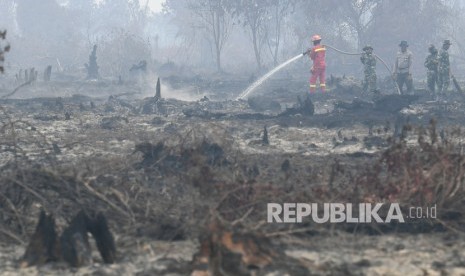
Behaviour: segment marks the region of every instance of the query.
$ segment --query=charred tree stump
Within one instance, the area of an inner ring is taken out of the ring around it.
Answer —
[[[155,98],[157,99],[161,99],[161,88],[160,79],[158,76],[156,87],[156,91]]]
[[[87,79],[98,79],[100,78],[98,70],[99,70],[99,67],[97,63],[97,57],[96,53],[97,49],[97,45],[95,45],[94,44],[93,49],[89,57],[89,63],[86,63],[85,66],[87,70]]]
[[[39,71],[36,71],[34,67],[29,69],[24,69],[24,73],[23,74],[23,69],[20,69],[18,73],[15,75],[16,81],[19,84],[28,83],[26,84],[31,84],[37,80],[38,72]]]
[[[29,80],[31,83],[36,81],[38,76],[38,71],[35,70],[35,68],[31,68],[30,71],[30,80]]]
[[[57,97],[55,100],[55,105],[56,109],[60,111],[64,109],[64,107],[63,98],[61,97]]]
[[[48,262],[57,260],[57,248],[57,234],[55,228],[55,223],[54,219],[52,215],[48,215],[42,210],[39,217],[39,221],[24,254],[21,260],[20,265],[21,268],[30,266],[35,265],[42,265]]]
[[[77,267],[91,264],[91,250],[87,235],[87,229],[88,219],[85,213],[81,211],[74,218],[71,222],[68,228],[65,230],[60,238],[61,251],[63,260],[72,266]]]
[[[268,127],[264,126],[264,131],[262,141],[262,145],[269,145],[269,140],[267,128]]]
[[[314,105],[312,101],[311,100],[309,95],[308,94],[304,101],[303,102],[299,96],[298,99],[298,103],[299,103],[302,114],[302,115],[306,115],[310,116],[314,115]]]
[[[62,260],[67,262],[70,266],[77,267],[90,264],[92,261],[91,249],[87,234],[88,232],[92,234],[96,242],[99,251],[102,258],[105,263],[114,263],[116,260],[116,248],[113,236],[109,229],[107,221],[103,214],[90,215],[83,211],[81,211],[71,220],[70,224],[63,232],[58,240],[55,228],[55,221],[52,215],[48,215],[42,210],[35,232],[32,236],[29,244],[24,255],[21,260],[20,267],[26,267],[36,265],[41,265],[51,261],[57,261]]]
[[[116,247],[115,243],[114,238],[111,232],[110,232],[106,217],[100,213],[94,217],[89,219],[87,225],[87,229],[93,236],[96,241],[96,244],[102,258],[105,263],[114,263],[116,260]]]
[[[18,84],[24,83],[23,82],[22,73],[22,69],[20,69],[18,73],[15,75],[17,85]]]
[[[51,76],[52,66],[50,65],[44,70],[44,74],[43,78],[44,82],[49,82],[51,80]]]

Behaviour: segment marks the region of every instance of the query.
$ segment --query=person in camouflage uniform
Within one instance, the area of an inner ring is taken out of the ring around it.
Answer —
[[[376,59],[374,55],[373,54],[373,50],[372,46],[368,45],[367,45],[363,48],[363,52],[360,58],[361,61],[364,66],[364,72],[365,78],[364,83],[363,90],[365,93],[369,91],[370,92],[377,94],[378,92],[377,88],[376,63]]]
[[[449,55],[448,50],[451,44],[450,40],[444,40],[442,48],[439,54],[439,63],[438,67],[439,71],[438,87],[439,93],[444,94],[445,94],[449,86],[450,82],[450,66]]]
[[[434,45],[430,45],[428,49],[430,53],[427,57],[424,63],[424,65],[427,69],[427,83],[428,89],[430,93],[435,94],[435,89],[438,82],[438,66],[439,62],[438,57],[438,51]]]

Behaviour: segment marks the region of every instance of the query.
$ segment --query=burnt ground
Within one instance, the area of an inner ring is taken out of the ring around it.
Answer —
[[[463,175],[461,128],[465,125],[465,96],[452,91],[446,100],[435,101],[423,90],[416,90],[415,95],[401,96],[390,94],[387,83],[382,97],[373,101],[370,95],[361,95],[359,83],[354,79],[333,80],[328,93],[312,95],[313,110],[302,104],[307,98],[306,83],[298,79],[279,79],[268,82],[247,100],[233,100],[248,84],[247,80],[221,79],[209,80],[171,77],[163,80],[162,99],[153,98],[154,89],[133,83],[122,85],[104,81],[38,83],[23,87],[10,97],[2,99],[0,148],[2,225],[0,229],[2,275],[61,275],[65,273],[84,275],[191,275],[190,261],[199,249],[198,237],[211,230],[210,223],[218,218],[231,231],[254,233],[271,238],[274,250],[282,252],[308,269],[309,273],[295,272],[284,264],[260,275],[356,275],[465,275],[465,263],[462,215]],[[95,251],[93,265],[73,270],[61,263],[23,269],[16,266],[33,231],[41,208],[54,214],[61,229],[79,209],[96,209],[106,214],[115,237],[119,255],[117,264],[104,265]],[[374,225],[355,227],[348,225],[316,225],[309,223],[286,225],[266,224],[266,202],[401,202],[403,207],[439,205],[441,219],[403,225]],[[421,175],[424,187],[412,189],[410,176],[420,167],[432,174],[437,165],[447,163],[459,166],[444,167],[442,180]],[[400,173],[395,164],[407,169],[409,174]],[[3,88],[0,97],[13,90]],[[432,183],[441,188],[430,192]],[[269,143],[263,141],[265,127]],[[396,183],[405,189],[392,190]],[[377,164],[385,166],[379,173]],[[382,188],[383,181],[391,185]]]

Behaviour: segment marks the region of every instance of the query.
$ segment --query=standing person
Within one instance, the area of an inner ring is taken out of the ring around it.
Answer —
[[[310,86],[310,93],[314,93],[316,90],[316,85],[317,79],[319,79],[320,87],[323,93],[326,89],[325,78],[325,68],[326,70],[325,56],[326,48],[320,44],[322,39],[320,35],[314,35],[311,39],[314,46],[309,53],[310,59],[314,62],[311,69]]]
[[[424,65],[427,69],[427,82],[428,90],[431,94],[435,95],[436,91],[435,90],[436,86],[438,83],[438,66],[439,62],[438,55],[438,51],[434,45],[430,45],[428,49],[430,54],[427,57],[424,63]]]
[[[376,59],[374,55],[373,54],[373,47],[369,45],[367,45],[363,48],[364,54],[363,52],[360,58],[361,61],[364,66],[364,73],[365,77],[363,89],[364,93],[369,92],[376,94],[380,93],[377,89],[377,83],[376,85],[377,80],[376,71]]]
[[[446,93],[450,83],[450,66],[449,55],[448,50],[451,44],[450,40],[444,40],[442,48],[439,54],[439,66],[438,64],[439,72],[438,89],[440,94],[444,95]]]
[[[411,73],[412,59],[412,52],[407,49],[408,45],[407,41],[402,41],[398,46],[402,49],[397,53],[394,71],[394,78],[395,78],[401,93],[404,94],[403,89],[403,85],[406,84],[407,92],[410,93],[413,91],[413,81]]]

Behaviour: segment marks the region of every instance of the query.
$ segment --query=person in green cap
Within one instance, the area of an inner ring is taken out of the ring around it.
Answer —
[[[444,95],[446,92],[449,86],[450,82],[450,66],[449,55],[448,50],[451,44],[450,40],[444,40],[442,48],[439,54],[439,63],[438,67],[439,71],[438,88],[440,94]]]
[[[363,52],[360,58],[361,61],[364,66],[364,74],[365,76],[363,88],[364,93],[369,92],[376,94],[378,93],[377,87],[376,64],[376,59],[374,55],[373,54],[373,47],[369,45],[367,45],[363,48]]]
[[[434,45],[430,45],[428,49],[430,54],[427,57],[424,63],[424,65],[427,69],[427,83],[428,91],[433,95],[435,95],[436,91],[436,86],[438,83],[438,68],[439,62],[438,55],[438,51]]]

